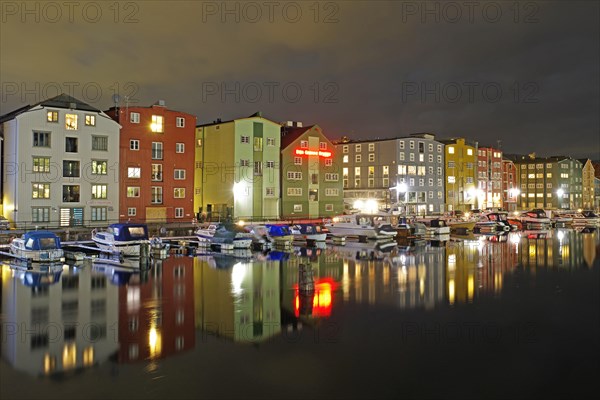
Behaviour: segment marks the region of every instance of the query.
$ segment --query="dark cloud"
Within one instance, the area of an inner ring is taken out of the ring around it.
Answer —
[[[126,10],[123,2],[117,20],[106,2],[96,2],[103,7],[103,17],[96,23],[88,23],[79,12],[71,24],[64,18],[58,23],[20,21],[20,16],[3,14],[0,29],[0,78],[3,90],[0,107],[3,113],[50,93],[49,83],[77,82],[81,85],[73,93],[101,108],[110,106],[113,90],[145,105],[164,98],[170,107],[198,115],[199,123],[250,114],[258,110],[276,120],[298,120],[321,125],[331,138],[346,135],[354,138],[389,137],[430,130],[441,137],[465,136],[486,144],[501,142],[506,151],[600,157],[599,93],[600,55],[599,2],[478,2],[471,21],[463,2],[457,2],[463,16],[456,24],[449,21],[453,16],[447,2],[320,2],[318,16],[312,2],[296,2],[303,15],[294,24],[282,14],[282,1],[269,22],[266,8],[257,22],[249,22],[254,15],[245,3],[228,2],[228,6],[240,8],[240,23],[235,23],[234,16],[206,15],[209,7],[222,7],[223,2],[141,1]],[[503,14],[495,23],[481,13],[486,6],[490,12],[499,7]],[[424,16],[406,13],[415,7],[441,11]],[[80,90],[84,85],[101,87],[101,97]],[[127,15],[138,22],[122,23]]]

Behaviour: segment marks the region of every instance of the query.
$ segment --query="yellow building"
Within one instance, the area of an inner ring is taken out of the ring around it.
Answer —
[[[582,173],[582,205],[584,209],[588,209],[590,210],[594,208],[594,186],[595,170],[591,160],[587,159],[580,159],[579,161],[583,164]]]
[[[445,145],[445,196],[449,211],[459,210],[462,211],[467,211],[474,208],[480,208],[483,203],[483,192],[477,189],[477,181],[476,177],[477,169],[477,144],[469,144],[463,137],[458,139],[442,140]]]

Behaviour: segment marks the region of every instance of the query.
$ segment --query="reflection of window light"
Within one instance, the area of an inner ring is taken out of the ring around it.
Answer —
[[[75,367],[76,363],[76,357],[77,353],[76,349],[76,345],[75,343],[71,343],[69,344],[65,344],[63,350],[63,368],[66,370]]]
[[[140,307],[140,288],[138,287],[130,286],[127,290],[127,308],[128,312],[135,311],[137,311]]]
[[[89,366],[93,364],[94,360],[94,348],[90,346],[83,351],[83,362],[84,366]]]
[[[152,326],[149,332],[149,345],[150,357],[152,358],[160,356],[162,348],[162,340],[160,331],[154,326]]]
[[[448,283],[448,294],[449,302],[451,305],[454,304],[455,298],[455,283],[454,279],[450,279]]]
[[[54,371],[54,370],[56,366],[56,357],[46,353],[44,357],[44,373],[48,374]]]

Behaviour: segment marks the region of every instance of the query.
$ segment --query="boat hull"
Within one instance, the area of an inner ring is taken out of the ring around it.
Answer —
[[[93,238],[94,243],[102,250],[108,252],[122,255],[126,257],[140,257],[140,252],[141,244],[143,244],[138,241],[134,242],[109,242],[95,238]]]
[[[53,262],[64,261],[64,251],[61,249],[35,250],[30,250],[22,248],[17,241],[19,239],[15,239],[11,244],[10,248],[10,252],[17,257],[26,259],[30,260],[34,262]]]

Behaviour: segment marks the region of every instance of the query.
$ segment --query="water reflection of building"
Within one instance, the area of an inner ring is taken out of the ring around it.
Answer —
[[[3,325],[2,356],[15,368],[33,375],[52,375],[71,371],[103,362],[118,348],[115,329],[118,321],[118,296],[117,287],[107,284],[106,276],[94,272],[89,268],[78,269],[65,267],[61,274],[39,274],[11,269],[5,265],[2,269],[2,314],[4,318]]]
[[[546,267],[550,268],[559,267],[578,267],[584,265],[584,237],[592,234],[595,238],[596,233],[590,234],[581,234],[572,230],[564,229],[548,231],[546,235],[523,235],[519,247],[519,260],[521,265],[525,267]]]
[[[134,362],[138,360],[163,358],[195,347],[194,302],[194,277],[193,258],[174,256],[161,260],[154,260],[146,280],[131,280],[119,289],[119,314],[120,318],[119,331],[119,362],[123,363]]]
[[[341,284],[344,301],[353,303],[384,304],[402,308],[413,308],[422,307],[430,309],[444,298],[444,248],[428,247],[421,251],[408,253],[390,253],[381,261],[356,259],[356,257],[346,257],[343,261],[343,271]]]
[[[517,249],[513,241],[518,240],[520,236],[512,234],[502,241],[494,240],[484,237],[474,240],[466,240],[458,242],[452,242],[448,245],[446,265],[447,273],[446,282],[449,304],[473,302],[474,298],[482,295],[497,294],[501,292],[504,274],[514,269],[518,262]]]
[[[204,331],[228,338],[238,342],[259,342],[278,334],[281,330],[280,301],[279,295],[280,287],[279,262],[255,261],[249,262],[239,261],[227,256],[218,256],[231,258],[232,264],[222,259],[216,260],[212,257],[195,259],[195,268],[194,281],[196,326]],[[227,268],[217,268],[222,265]]]

